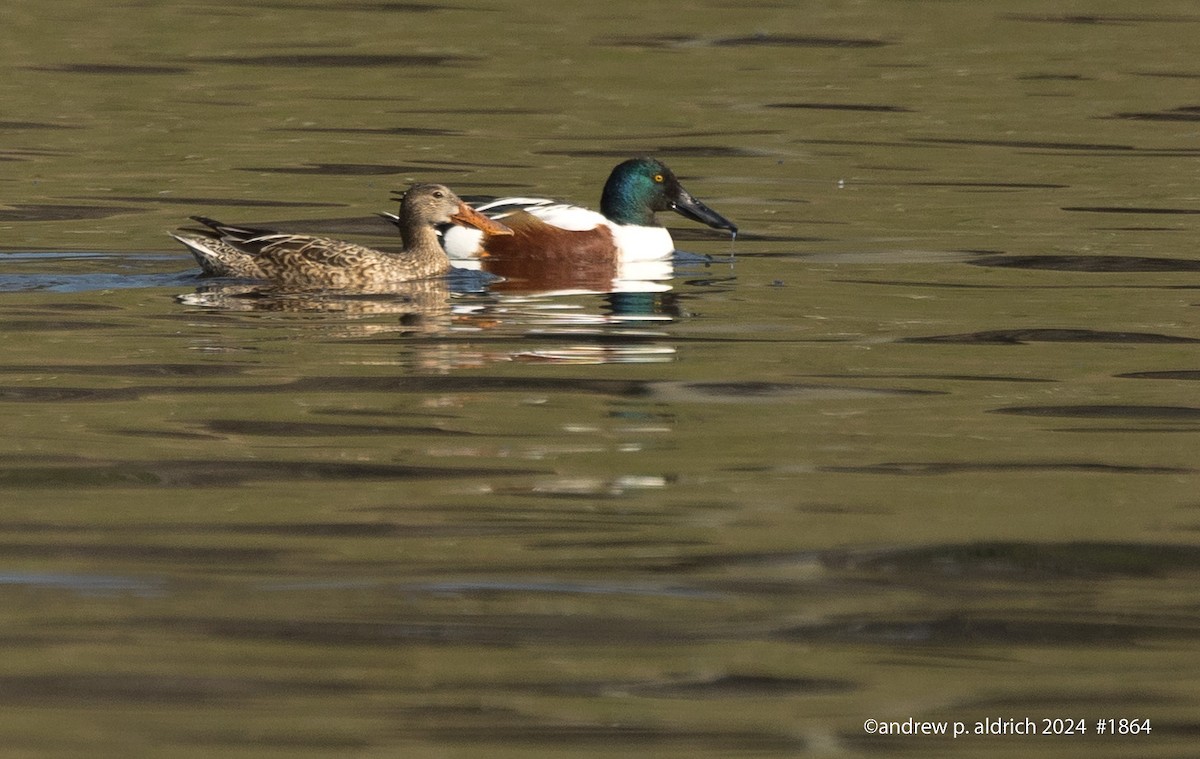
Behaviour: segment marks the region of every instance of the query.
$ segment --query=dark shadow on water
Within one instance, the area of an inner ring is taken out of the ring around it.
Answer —
[[[1080,25],[1120,25],[1124,26],[1140,24],[1179,23],[1200,23],[1200,15],[1182,14],[1104,14],[1086,13],[1076,14],[1002,13],[999,18],[1013,21],[1037,23]]]
[[[931,374],[907,373],[875,373],[859,375],[848,373],[844,374],[805,374],[797,376],[821,379],[905,379],[978,382],[1019,383],[1052,383],[1060,380],[1032,377],[1022,377],[998,375]]]
[[[1077,74],[1044,73],[1022,75],[1015,77],[1019,81],[1052,81],[1079,82],[1094,81],[1094,77]]]
[[[711,44],[716,47],[800,47],[873,48],[885,46],[892,43],[877,39],[823,36],[795,35],[787,35],[764,33],[754,35],[714,39]]]
[[[1137,214],[1160,215],[1193,215],[1200,214],[1200,209],[1163,208],[1159,207],[1126,207],[1104,206],[1073,206],[1060,209],[1067,212],[1099,213],[1108,214]]]
[[[159,364],[47,364],[41,365],[19,364],[0,364],[0,374],[74,374],[86,376],[151,377],[218,377],[237,376],[245,373],[246,367],[231,363]]]
[[[653,35],[604,38],[597,40],[598,44],[615,46],[661,48],[688,47],[785,47],[812,48],[875,48],[893,44],[879,39],[844,37],[771,34],[764,34],[719,38],[707,38],[685,35]]]
[[[1191,122],[1200,121],[1200,106],[1185,106],[1163,111],[1145,112],[1119,112],[1114,114],[1109,118],[1127,120],[1161,122]]]
[[[822,110],[890,113],[909,113],[913,110],[902,106],[874,104],[824,103],[796,102],[787,102],[783,103],[771,103],[766,105],[767,108]]]
[[[841,557],[834,551],[825,555],[824,566],[837,571],[869,571],[910,578],[929,577],[953,583],[970,583],[980,578],[999,577],[1015,581],[1041,582],[1052,580],[1092,579],[1106,577],[1162,577],[1174,572],[1200,572],[1200,547],[1174,544],[1079,542],[1054,543],[1012,542],[980,542],[974,543],[891,548],[850,552]]]
[[[126,213],[138,212],[142,209],[132,207],[110,206],[85,206],[50,204],[18,204],[5,208],[0,208],[0,222],[40,222],[102,219]]]
[[[551,155],[575,157],[603,157],[623,159],[635,154],[642,154],[663,157],[698,157],[721,158],[744,157],[761,157],[760,151],[740,147],[715,145],[703,146],[679,146],[659,145],[654,147],[610,149],[547,150],[533,151],[539,155]]]
[[[934,141],[921,142],[894,140],[880,140],[837,138],[802,138],[794,140],[796,144],[809,145],[821,145],[859,147],[885,147],[915,149],[939,149],[939,145]]]
[[[1057,473],[1071,472],[1103,474],[1190,474],[1198,470],[1184,467],[1125,465],[1111,463],[1080,461],[1005,461],[1001,462],[886,462],[872,465],[850,466],[819,466],[819,471],[843,473],[916,476],[932,476],[989,473],[1034,473],[1038,472]]]
[[[1004,255],[985,255],[965,262],[977,266],[1020,269],[1110,273],[1151,272],[1187,272],[1200,271],[1200,260],[1139,256],[1105,255]]]
[[[183,66],[91,63],[75,63],[73,64],[60,64],[49,66],[33,66],[25,68],[36,71],[78,74],[118,75],[169,75],[189,72],[193,69]]]
[[[460,130],[438,128],[414,127],[385,127],[371,128],[349,127],[283,127],[271,130],[279,132],[310,133],[355,134],[393,135],[435,137],[444,136],[460,136],[464,133]],[[330,164],[318,164],[318,166],[325,166]]]
[[[649,396],[650,390],[648,383],[635,380],[533,376],[526,377],[480,376],[447,375],[436,377],[403,376],[385,377],[355,377],[339,376],[302,378],[287,386],[297,390],[306,391],[364,392],[517,392],[578,393],[638,397]]]
[[[994,409],[990,413],[1030,416],[1072,418],[1154,420],[1177,421],[1200,421],[1200,407],[1144,405],[1061,405],[1059,406],[1019,406]]]
[[[1158,79],[1200,79],[1200,71],[1190,70],[1162,70],[1158,71],[1138,71],[1132,72],[1133,76]]]
[[[960,614],[902,619],[876,619],[859,617],[823,624],[790,628],[776,633],[779,639],[800,642],[834,642],[900,646],[980,646],[984,645],[1023,646],[1124,646],[1157,641],[1194,641],[1200,638],[1200,625],[1182,623],[1178,625],[1112,621],[1107,613],[1095,615],[1078,615],[1073,619],[1056,614],[1054,618],[1007,618],[964,612]]]
[[[1079,329],[1031,328],[1027,329],[992,330],[970,333],[904,338],[897,342],[913,344],[974,344],[1019,345],[1038,342],[1067,343],[1158,344],[1184,344],[1199,343],[1200,339],[1151,333],[1113,332]]]
[[[277,54],[233,56],[189,57],[181,61],[185,63],[203,63],[248,66],[261,66],[339,68],[386,68],[433,67],[449,66],[480,61],[478,57],[446,54],[385,54],[295,53],[291,54]]]
[[[211,432],[220,435],[253,435],[277,437],[313,437],[399,435],[407,436],[422,435],[432,435],[448,437],[472,435],[468,432],[457,431],[436,427],[310,422],[289,422],[254,420],[209,420],[203,426]]]
[[[197,677],[180,677],[174,674],[129,674],[115,673],[89,674],[74,673],[35,675],[0,675],[0,703],[72,706],[80,707],[134,703],[152,705],[196,706],[243,702],[247,699],[279,699],[302,695],[346,695],[363,690],[362,686],[334,680],[234,678],[225,676]]]
[[[189,385],[148,385],[137,387],[107,388],[58,387],[45,385],[0,387],[0,402],[94,402],[134,400],[145,395],[278,393],[283,392],[361,393],[365,392],[394,393],[528,392],[597,394],[621,397],[669,399],[673,401],[703,403],[779,402],[834,397],[914,396],[941,394],[935,391],[779,382],[649,382],[637,380],[538,376],[476,376],[456,375],[432,376],[402,375],[398,376],[311,376],[280,384],[238,385],[207,384]],[[622,345],[635,338],[628,336],[607,338],[598,332],[600,343],[609,338]],[[92,323],[84,323],[79,328],[95,329]],[[658,338],[650,335],[647,340],[653,342]]]
[[[4,120],[0,122],[0,130],[4,131],[33,130],[49,130],[72,129],[79,129],[84,127],[77,125],[72,125],[56,124],[41,122]]]
[[[386,522],[305,522],[292,524],[267,524],[261,523],[194,526],[191,531],[197,533],[214,532],[243,535],[334,538],[403,538],[475,534],[495,534],[499,531],[492,525],[469,526],[449,525],[417,525]],[[371,583],[364,581],[350,581],[345,587],[362,587]],[[282,589],[296,588],[304,589],[303,581],[282,586]],[[324,590],[333,584],[328,581],[313,583]],[[279,585],[273,585],[270,589],[281,589]],[[188,529],[180,526],[181,531]]]
[[[390,112],[417,115],[455,115],[478,116],[536,116],[555,115],[559,112],[550,108],[540,109],[533,107],[468,107],[416,107],[406,108],[398,107]],[[493,168],[502,168],[508,166],[519,167],[512,164],[497,163],[487,164]],[[545,135],[542,139],[553,139],[555,135]],[[572,139],[581,139],[573,134]]]
[[[0,463],[0,488],[157,487],[171,488],[230,487],[250,482],[297,481],[411,480],[470,479],[485,476],[524,475],[541,473],[531,469],[495,469],[432,467],[319,461],[313,462],[274,460],[186,460],[91,462],[76,466],[61,465],[41,466],[6,466]]]
[[[1093,610],[1075,603],[1076,612],[1068,614],[1047,599],[1059,594],[1104,593],[1105,583],[1188,577],[1200,572],[1200,547],[1174,544],[1101,542],[1040,543],[1032,542],[981,542],[820,553],[819,562],[831,576],[910,588],[930,598],[959,599],[960,609],[945,611],[899,611],[894,614],[867,613],[783,629],[775,634],[787,640],[895,646],[1058,645],[1124,645],[1167,640],[1192,640],[1200,637],[1200,625],[1185,606],[1142,615],[1126,614],[1115,617],[1109,610]],[[967,597],[979,599],[980,588],[1003,587],[1001,608],[972,609]],[[801,555],[794,560],[808,564],[813,557]],[[1033,603],[1023,609],[1019,599],[1030,599]]]
[[[1200,380],[1200,370],[1164,370],[1160,371],[1155,371],[1137,372],[1118,374],[1114,376],[1120,378],[1141,379],[1164,380],[1173,380],[1196,381]]]
[[[297,9],[327,11],[339,13],[347,11],[356,11],[421,14],[458,9],[454,6],[441,5],[432,3],[426,4],[403,2],[388,2],[384,0],[377,2],[368,2],[360,1],[344,2],[337,0],[333,2],[316,2],[312,4],[298,5],[294,3],[268,2],[255,4],[255,8],[275,8],[287,11],[293,11]]]
[[[1192,284],[1152,284],[1136,285],[1123,282],[1116,282],[1109,284],[1047,284],[1043,285],[1021,284],[985,284],[961,282],[950,282],[935,280],[886,280],[838,277],[831,280],[835,282],[894,287],[915,287],[935,289],[980,290],[1015,290],[1026,291],[1031,289],[1054,290],[1105,290],[1112,289],[1125,290],[1133,288],[1148,290],[1200,290],[1200,283]],[[920,341],[921,337],[912,339]],[[1057,332],[1063,330],[1050,330]],[[963,263],[969,262],[964,259]]]

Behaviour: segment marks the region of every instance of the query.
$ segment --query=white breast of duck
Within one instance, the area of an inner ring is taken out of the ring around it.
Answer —
[[[667,228],[658,226],[619,225],[613,222],[600,213],[589,209],[541,198],[504,198],[475,207],[478,211],[493,219],[500,220],[517,211],[523,211],[553,226],[570,231],[587,231],[602,226],[608,227],[612,232],[621,262],[653,261],[672,257],[675,247]],[[449,257],[458,264],[478,258],[483,246],[483,233],[476,229],[459,226],[455,226],[445,231],[443,244]]]

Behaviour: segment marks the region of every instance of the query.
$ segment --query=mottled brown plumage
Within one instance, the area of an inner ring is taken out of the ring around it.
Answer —
[[[206,274],[265,280],[284,286],[363,290],[442,275],[449,269],[449,260],[439,244],[437,226],[451,223],[473,226],[490,235],[510,235],[508,228],[474,211],[442,184],[416,184],[405,193],[397,223],[405,247],[399,253],[388,253],[345,241],[302,235],[282,234],[269,230],[233,227],[204,217],[191,217],[209,228],[191,236],[172,235],[188,248]]]

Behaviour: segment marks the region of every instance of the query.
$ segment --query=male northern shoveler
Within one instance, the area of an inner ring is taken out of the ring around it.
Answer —
[[[534,198],[503,198],[477,206],[476,210],[504,223],[514,234],[503,237],[495,237],[477,229],[454,227],[445,231],[443,243],[450,258],[456,262],[484,257],[535,260],[552,260],[570,257],[581,261],[588,257],[594,263],[654,260],[670,257],[675,249],[670,233],[656,222],[656,212],[669,210],[712,227],[737,232],[736,225],[698,200],[682,187],[674,173],[659,160],[644,157],[627,160],[613,169],[604,187],[599,212],[546,199]],[[397,216],[385,214],[395,223]]]
[[[513,234],[507,227],[473,210],[445,186],[437,184],[415,184],[404,194],[399,214],[394,221],[400,230],[404,248],[399,253],[388,253],[351,243],[327,238],[278,233],[271,230],[235,227],[204,217],[190,217],[209,228],[191,236],[171,234],[187,247],[206,274],[266,280],[286,286],[356,289],[420,279],[444,274],[449,268],[449,261],[438,240],[438,228],[447,224],[470,225],[493,237]]]

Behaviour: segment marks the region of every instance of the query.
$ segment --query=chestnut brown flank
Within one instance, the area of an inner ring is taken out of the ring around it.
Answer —
[[[571,289],[610,290],[617,273],[618,252],[611,229],[603,225],[584,231],[566,230],[546,223],[535,216],[522,211],[503,217],[502,221],[514,234],[503,236],[486,235],[484,242],[485,256],[482,260],[484,270],[505,278],[506,282],[498,283],[493,289],[509,291]]]

